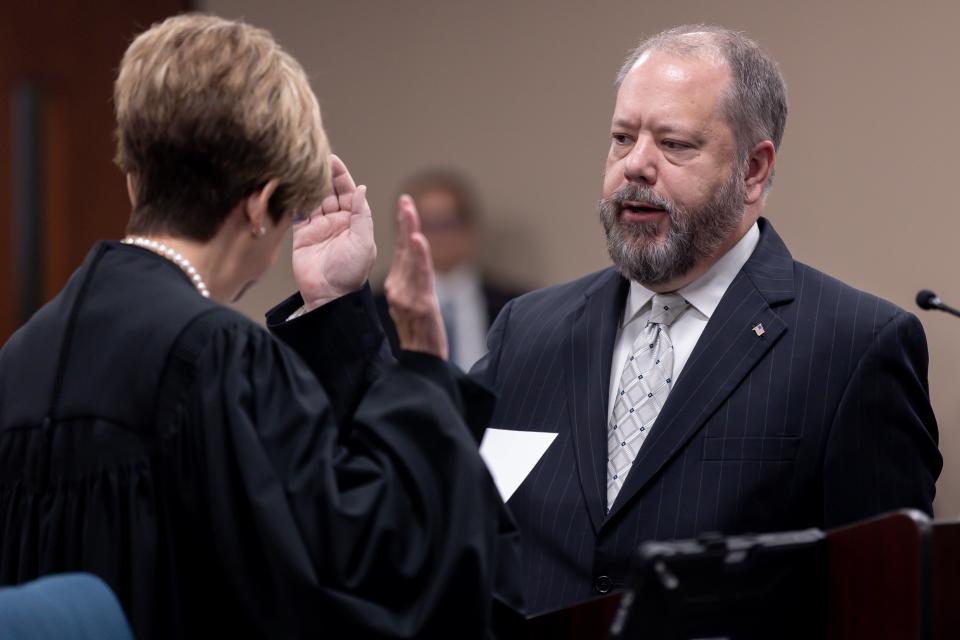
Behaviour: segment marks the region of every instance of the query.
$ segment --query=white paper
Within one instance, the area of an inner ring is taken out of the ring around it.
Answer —
[[[486,465],[504,502],[506,502],[529,474],[558,434],[553,433],[510,430],[487,428],[480,445],[480,454]]]

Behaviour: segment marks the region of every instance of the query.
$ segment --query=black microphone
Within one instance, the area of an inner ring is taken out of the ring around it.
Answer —
[[[925,310],[932,310],[934,309],[943,311],[958,317],[960,317],[960,311],[943,303],[937,295],[933,291],[927,290],[922,290],[917,293],[916,300],[916,304],[921,308]]]

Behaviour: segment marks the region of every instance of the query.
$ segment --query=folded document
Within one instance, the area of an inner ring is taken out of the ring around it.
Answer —
[[[554,433],[523,431],[487,428],[480,445],[480,454],[487,466],[503,501],[507,502],[559,434]]]

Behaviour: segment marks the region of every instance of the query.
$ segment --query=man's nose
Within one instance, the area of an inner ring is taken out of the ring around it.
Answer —
[[[624,166],[624,176],[627,181],[651,185],[655,184],[657,177],[656,154],[656,146],[652,140],[640,139],[635,144],[626,158]]]

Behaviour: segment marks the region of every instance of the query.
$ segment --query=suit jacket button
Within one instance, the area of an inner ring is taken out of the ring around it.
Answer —
[[[607,575],[602,575],[595,578],[594,583],[594,588],[598,593],[603,594],[609,593],[613,585],[612,581]]]

